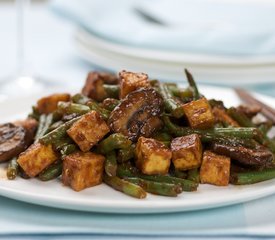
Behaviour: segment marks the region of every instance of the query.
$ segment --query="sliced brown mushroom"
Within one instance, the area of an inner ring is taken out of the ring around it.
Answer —
[[[132,141],[136,141],[139,136],[148,136],[161,125],[159,117],[162,111],[162,107],[163,103],[162,97],[152,88],[142,88],[130,93],[129,93],[113,111],[112,111],[108,122],[111,128],[115,132],[119,132],[129,137]]]
[[[0,162],[6,161],[16,156],[20,153],[26,149],[31,142],[29,137],[30,137],[25,128],[21,126],[17,126],[11,123],[8,123],[0,125]]]
[[[87,77],[86,82],[82,90],[82,94],[93,99],[97,101],[101,101],[108,97],[108,95],[103,85],[106,84],[114,85],[119,83],[119,79],[114,75],[109,73],[101,72],[90,72]]]
[[[241,146],[231,146],[219,143],[214,143],[212,146],[214,152],[227,156],[231,158],[244,165],[251,166],[268,166],[272,164],[273,158],[273,154],[266,148],[262,146],[260,146],[255,149],[251,149]]]
[[[33,143],[36,132],[38,126],[38,122],[35,119],[31,118],[27,118],[27,119],[14,122],[13,124],[17,125],[15,126],[20,126],[24,128],[26,131],[25,145],[27,145],[27,147],[32,143]]]
[[[237,111],[238,111],[244,114],[248,117],[251,118],[255,116],[260,112],[261,112],[261,107],[253,105],[250,106],[246,105],[239,105],[241,106],[237,107]]]
[[[163,123],[159,117],[158,116],[154,116],[150,118],[149,117],[140,130],[141,135],[145,137],[150,137],[153,133],[162,128],[163,124]]]

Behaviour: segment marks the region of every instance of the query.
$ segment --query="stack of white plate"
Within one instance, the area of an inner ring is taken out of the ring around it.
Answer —
[[[184,68],[188,68],[193,74],[198,82],[205,83],[209,83],[221,85],[236,85],[271,83],[275,83],[275,56],[263,57],[235,57],[195,54],[189,54],[181,52],[145,49],[145,48],[127,46],[109,41],[96,36],[82,29],[78,29],[75,35],[77,49],[80,55],[91,63],[115,72],[125,69],[133,71],[140,71],[148,73],[150,77],[168,81],[185,81],[183,72]]]

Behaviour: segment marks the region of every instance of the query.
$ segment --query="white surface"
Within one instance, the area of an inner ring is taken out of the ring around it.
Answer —
[[[217,187],[209,185],[200,185],[197,192],[186,193],[185,191],[176,198],[165,197],[150,195],[144,200],[140,200],[129,197],[103,184],[102,185],[87,189],[80,192],[75,192],[68,187],[64,187],[59,180],[54,180],[50,182],[42,182],[35,179],[30,180],[26,180],[19,178],[13,181],[9,181],[2,178],[0,181],[0,195],[27,202],[36,204],[61,208],[87,211],[104,212],[131,213],[152,213],[185,211],[212,208],[221,206],[230,205],[255,199],[275,193],[275,179],[253,185],[245,186],[239,186]],[[1,122],[13,120],[26,116],[26,113],[30,111],[30,107],[39,96],[24,97],[17,100],[2,101],[0,104],[0,110]],[[209,98],[223,99],[226,105],[237,105],[239,101],[235,94],[230,89],[207,87],[201,87],[201,92]],[[260,97],[271,105],[275,105],[275,100],[270,98]],[[3,176],[6,175],[1,171]]]
[[[231,85],[274,82],[275,68],[275,57],[259,57],[249,58],[225,57],[196,54],[186,54],[178,52],[151,50],[126,46],[104,40],[88,33],[82,29],[78,29],[75,35],[75,42],[80,56],[90,62],[112,70],[116,72],[122,69],[130,69],[133,71],[139,71],[150,72],[150,77],[168,80],[174,80],[181,81],[183,78],[183,68],[189,68],[196,77],[197,81],[208,83]]]

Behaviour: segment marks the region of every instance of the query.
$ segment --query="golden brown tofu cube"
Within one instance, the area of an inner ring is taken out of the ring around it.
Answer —
[[[33,177],[37,176],[39,173],[59,158],[59,156],[54,151],[52,147],[52,145],[43,145],[39,143],[34,143],[36,144],[31,145],[26,151],[20,154],[17,161],[18,163],[28,176]]]
[[[202,99],[192,101],[183,105],[183,108],[186,116],[191,127],[194,128],[204,129],[212,127],[214,123],[214,117],[212,113],[211,107],[208,102],[206,98],[200,98]]]
[[[229,182],[230,170],[230,158],[220,155],[214,153],[210,151],[205,151],[203,155],[203,159],[202,164],[200,170],[200,175],[201,183],[207,183],[219,186],[227,186]]]
[[[37,101],[37,107],[38,111],[42,114],[42,113],[46,114],[51,113],[57,109],[57,105],[59,101],[63,101],[66,102],[70,101],[70,94],[64,93],[60,93],[62,94],[53,94],[42,98]]]
[[[140,137],[137,144],[136,149],[136,165],[142,172],[142,173],[150,175],[155,174],[167,174],[170,166],[172,154],[170,150],[162,143],[154,139],[150,138]]]
[[[86,188],[101,184],[103,175],[105,157],[101,155],[90,152],[83,153],[79,151],[72,154],[66,156],[63,161],[62,181],[64,185],[69,186],[76,191],[80,191]]]
[[[128,72],[124,70],[119,73],[120,80],[121,78],[120,85],[121,89],[120,93],[120,97],[121,99],[125,97],[131,92],[143,87],[149,87],[150,85],[148,79],[148,75],[144,73],[138,73]]]
[[[172,161],[176,169],[181,170],[186,170],[196,168],[200,166],[201,165],[202,153],[202,145],[199,137],[196,133],[191,135],[176,138],[172,140],[171,144],[172,156]]]
[[[110,130],[108,126],[105,122],[101,117],[100,114],[95,111],[92,111],[84,115],[67,130],[68,135],[71,137],[83,152],[87,152],[104,137]]]

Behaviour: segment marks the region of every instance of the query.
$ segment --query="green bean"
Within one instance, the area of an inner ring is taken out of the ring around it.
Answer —
[[[166,196],[175,197],[182,192],[182,189],[180,185],[162,182],[158,182],[150,181],[135,177],[131,178],[126,178],[124,179],[141,187],[147,192],[158,195]]]
[[[168,88],[169,92],[171,92],[174,97],[179,97],[180,95],[180,91],[179,87],[175,84],[166,83],[162,83]]]
[[[172,114],[175,118],[179,118],[183,116],[184,115],[184,111],[180,102],[178,102],[174,99],[167,86],[161,83],[160,82],[157,89],[164,101],[164,107],[167,112]]]
[[[40,114],[36,106],[32,106],[32,112],[27,116],[34,119],[38,121],[39,121],[40,115]]]
[[[183,191],[196,191],[198,186],[198,184],[192,181],[184,179],[182,179],[170,176],[154,175],[146,175],[136,172],[130,171],[132,170],[128,168],[124,165],[119,165],[117,169],[117,175],[120,177],[137,177],[141,178],[145,180],[160,182],[170,183],[173,184],[181,185]]]
[[[63,116],[61,115],[63,114],[59,113],[56,109],[52,114],[53,114],[53,122],[61,121]]]
[[[232,107],[230,108],[229,108],[227,112],[230,116],[231,117],[236,121],[237,121],[240,126],[245,127],[256,127],[254,123],[243,113],[242,112],[238,112],[236,108]]]
[[[41,133],[44,131],[44,127],[46,120],[47,115],[45,114],[41,114],[39,118],[38,126],[35,137],[35,140],[37,140],[44,135]]]
[[[259,135],[259,131],[255,128],[215,128],[207,130],[194,129],[187,127],[181,127],[176,125],[171,122],[168,116],[163,116],[163,120],[170,133],[178,137],[179,136],[183,136],[193,134],[197,134],[201,136],[201,140],[205,142],[207,142],[226,137],[234,137],[244,139],[250,139],[255,138]]]
[[[206,130],[202,131],[202,134],[209,134],[225,136],[231,137],[235,137],[243,139],[251,139],[255,138],[259,135],[259,131],[255,128],[251,127],[252,128],[244,127],[239,127],[237,128],[215,128],[211,130]]]
[[[103,84],[103,87],[108,97],[109,98],[113,98],[118,99],[119,97],[120,87],[117,85]]]
[[[111,112],[99,106],[98,103],[97,103],[94,101],[88,101],[86,105],[92,110],[96,111],[97,112],[101,115],[104,120],[108,120],[110,113]]]
[[[186,69],[185,68],[185,73],[190,86],[193,90],[193,94],[194,100],[198,100],[200,98],[200,94],[198,90],[197,86],[193,77],[190,72]]]
[[[74,144],[69,144],[65,145],[60,148],[60,152],[62,156],[63,157],[72,153],[78,150],[78,147]]]
[[[130,147],[130,146],[132,143],[127,137],[120,133],[114,133],[99,143],[98,148],[100,152],[105,154],[112,151],[116,149],[121,149]]]
[[[48,130],[49,132],[52,131],[57,128],[63,124],[64,124],[64,121],[59,120],[59,121],[52,123]]]
[[[20,167],[20,166],[19,164],[18,170],[18,174],[21,178],[26,179],[30,179],[30,175],[29,177],[24,170]]]
[[[187,178],[187,179],[197,183],[201,182],[200,181],[199,169],[197,168],[189,170],[188,169]]]
[[[60,139],[61,139],[67,136],[67,132],[66,132],[73,124],[81,118],[81,116],[79,116],[67,122],[66,122],[54,130],[48,133],[41,138],[40,137],[39,142],[45,145],[58,143]]]
[[[38,177],[41,181],[47,181],[52,180],[58,177],[62,174],[62,165],[63,167],[62,161],[59,161],[51,165],[39,174]]]
[[[19,164],[17,162],[17,158],[12,158],[14,159],[11,159],[8,165],[6,174],[8,179],[10,180],[14,180],[16,177],[19,171]]]
[[[260,143],[265,146],[273,153],[275,153],[275,142],[267,137],[268,136],[263,136],[263,141]]]
[[[243,146],[252,149],[256,149],[259,145],[260,144],[253,139],[242,139],[234,137],[219,137],[212,141],[217,142],[225,145],[234,146]]]
[[[179,92],[179,99],[184,103],[190,102],[194,97],[193,98],[193,93],[190,89],[186,88],[188,89],[182,90]]]
[[[174,168],[173,174],[175,177],[185,179],[187,178],[187,172],[186,171],[182,171],[175,169]]]
[[[258,128],[261,133],[266,136],[272,127],[272,122],[268,121],[266,122],[264,122],[259,125]]]
[[[158,133],[154,134],[153,138],[159,141],[171,141],[172,139],[172,137],[169,133],[165,132],[156,132]]]
[[[35,139],[35,143],[36,142],[42,137],[43,137],[50,127],[52,123],[53,119],[53,114],[49,114],[47,115],[43,114],[41,115],[40,115],[38,128],[34,139]]]
[[[74,97],[73,95],[71,99],[73,103],[79,104],[83,104],[85,105],[88,101],[92,100],[91,99],[82,94],[78,93],[79,94],[75,94]]]
[[[139,186],[135,184],[129,182],[125,180],[119,178],[115,176],[116,177],[111,177],[105,174],[104,173],[103,180],[106,184],[110,186],[116,190],[124,193],[130,196],[141,199],[146,197],[146,192]]]
[[[207,101],[209,102],[209,103],[212,108],[217,107],[222,109],[226,109],[223,102],[219,100],[211,99]]]
[[[131,145],[127,148],[123,148],[118,150],[118,155],[117,159],[119,163],[127,162],[129,160],[133,158],[134,158],[135,152],[135,145],[133,144]]]
[[[116,176],[117,166],[116,155],[115,151],[112,151],[106,154],[105,165],[105,173],[109,176],[113,177]]]
[[[160,82],[158,81],[160,80],[152,79],[154,80],[149,80],[150,85],[153,87],[157,87]]]
[[[73,114],[82,115],[91,111],[89,107],[85,105],[79,104],[68,102],[59,102],[58,105],[58,111],[63,115],[68,115]]]
[[[185,102],[193,98],[193,93],[189,88],[183,89],[182,89],[177,86],[169,85],[165,84],[174,97],[178,97],[181,100]]]
[[[52,142],[53,148],[57,151],[61,151],[62,148],[66,146],[73,143],[73,140],[69,137],[62,137],[64,138],[56,139],[56,140],[53,144]]]
[[[172,136],[169,134],[165,132],[160,132],[156,133],[153,137],[155,139],[161,142],[167,147],[169,148],[170,147],[171,139],[172,141]]]
[[[253,184],[256,183],[268,180],[275,178],[275,170],[274,168],[272,169],[265,169],[261,171],[257,171],[245,172],[231,174],[230,179],[230,183],[237,185]]]
[[[114,109],[120,102],[119,100],[112,98],[106,98],[102,103],[102,107],[110,111],[113,111]]]

